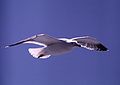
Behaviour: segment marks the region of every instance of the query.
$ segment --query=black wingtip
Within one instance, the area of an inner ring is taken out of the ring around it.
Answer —
[[[5,46],[5,48],[11,47],[9,46]]]
[[[6,48],[18,45],[23,43],[27,41],[29,40],[27,40],[25,41],[20,41],[16,43],[5,46],[5,48]]]
[[[8,48],[16,45],[14,44],[10,45],[5,46],[5,48]]]
[[[97,47],[98,47],[97,51],[108,51],[108,48],[107,48],[103,45],[102,44],[98,44]]]
[[[18,44],[13,44],[5,46],[5,48],[11,47],[16,45]]]

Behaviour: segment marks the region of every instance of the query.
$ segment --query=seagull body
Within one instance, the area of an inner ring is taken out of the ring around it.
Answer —
[[[62,54],[63,53],[68,52],[74,48],[75,47],[81,47],[85,48],[89,50],[102,51],[107,51],[108,49],[98,41],[94,38],[89,36],[79,37],[69,39],[65,38],[55,38],[46,34],[40,34],[33,36],[29,38],[22,40],[14,44],[8,45],[5,47],[10,47],[15,46],[20,44],[24,44],[29,43],[43,46],[44,47],[36,48],[29,48],[28,50],[31,55],[35,58],[42,58],[42,59],[50,57],[52,55]]]

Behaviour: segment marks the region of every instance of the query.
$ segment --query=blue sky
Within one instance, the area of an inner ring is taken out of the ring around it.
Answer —
[[[120,21],[119,0],[1,0],[0,3],[0,31],[1,29],[0,38],[1,46],[7,44],[13,43],[22,39],[41,33],[49,34],[49,35],[57,37],[64,37],[69,38],[88,35],[96,38],[109,48],[110,52],[96,52],[87,50],[82,48],[73,50],[69,53],[57,56],[53,56],[47,59],[43,60],[39,59],[35,59],[28,53],[27,49],[30,47],[36,47],[36,45],[21,45],[16,47],[8,48],[9,49],[0,48],[0,55],[1,53],[0,62],[0,84],[3,85],[120,85],[120,63],[119,42],[120,44],[119,35],[120,27],[119,23]]]

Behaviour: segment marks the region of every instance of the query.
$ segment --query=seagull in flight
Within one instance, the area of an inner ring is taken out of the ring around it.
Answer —
[[[89,36],[77,37],[69,39],[65,38],[56,38],[46,34],[37,34],[39,35],[35,35],[29,38],[16,42],[16,43],[5,46],[5,48],[14,46],[22,44],[31,43],[29,44],[34,44],[42,46],[43,47],[37,48],[29,48],[28,50],[31,55],[35,58],[39,58],[44,59],[50,57],[51,55],[55,55],[64,53],[69,51],[76,47],[83,48],[85,48],[89,50],[100,51],[108,51],[108,49],[102,44],[97,40],[94,38]]]

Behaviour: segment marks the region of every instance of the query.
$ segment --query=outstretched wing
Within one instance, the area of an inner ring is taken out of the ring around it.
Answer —
[[[81,47],[91,50],[102,51],[107,51],[108,49],[102,44],[94,38],[89,36],[83,36],[85,37],[80,37],[72,38],[73,42],[74,40],[77,41],[78,44],[82,46]]]
[[[45,46],[55,43],[60,42],[58,39],[45,34],[39,34],[34,36],[33,36],[29,38],[22,40],[13,44],[11,44],[5,47],[17,46],[16,45],[28,43],[40,45]]]

